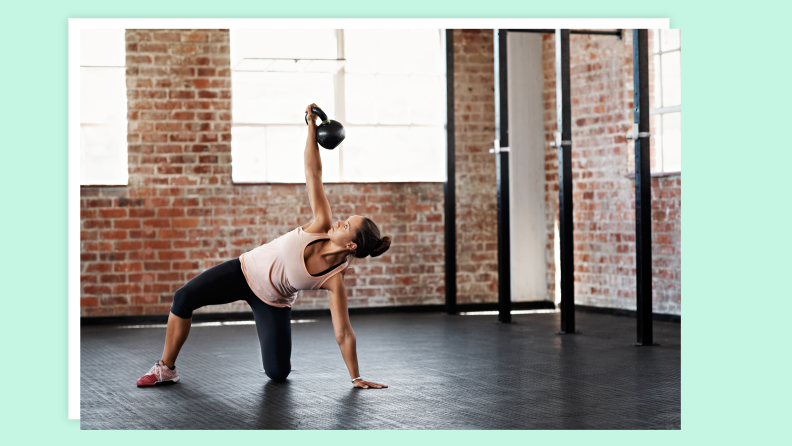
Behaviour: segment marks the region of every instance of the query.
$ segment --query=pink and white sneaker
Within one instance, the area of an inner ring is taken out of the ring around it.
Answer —
[[[149,371],[149,372],[138,379],[137,384],[138,387],[143,387],[167,384],[174,384],[180,381],[175,366],[173,370],[171,370],[164,364],[162,360],[159,360]]]

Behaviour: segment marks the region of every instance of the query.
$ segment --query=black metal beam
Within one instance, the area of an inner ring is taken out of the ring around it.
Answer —
[[[570,34],[593,35],[597,35],[614,36],[621,41],[622,35],[622,29],[618,29],[614,31],[585,30],[569,30]],[[554,33],[557,31],[553,29],[508,29],[509,32],[536,33]]]
[[[495,117],[496,135],[500,142],[500,147],[509,147],[508,99],[507,66],[507,39],[508,31],[503,29],[494,29],[494,59]]]
[[[497,207],[498,241],[498,323],[511,323],[511,311],[512,307],[511,296],[510,259],[510,235],[509,182],[509,151],[500,151],[496,156]]]
[[[652,280],[651,225],[651,195],[649,93],[648,31],[644,29],[633,29],[634,116],[635,170],[636,245],[637,319],[637,345],[646,346],[657,345],[653,342],[652,317]]]
[[[446,170],[446,180],[444,184],[444,223],[445,257],[445,313],[450,314],[457,314],[457,293],[456,274],[457,270],[456,249],[455,162],[455,125],[454,118],[455,114],[454,95],[454,61],[453,54],[454,50],[453,29],[447,29],[445,34],[446,42]]]
[[[573,255],[574,251],[573,220],[573,193],[571,154],[572,145],[571,126],[570,58],[569,39],[571,31],[559,28],[555,32],[557,127],[556,146],[558,151],[559,219],[561,286],[561,329],[558,334],[577,334],[575,327],[574,280],[574,262]]]
[[[494,89],[496,124],[496,133],[498,140],[495,144],[496,168],[498,247],[498,323],[511,323],[511,307],[510,250],[509,165],[508,89],[507,84],[507,29],[495,29],[493,37],[494,49]]]

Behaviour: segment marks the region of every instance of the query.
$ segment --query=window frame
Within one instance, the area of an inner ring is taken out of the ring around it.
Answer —
[[[659,128],[653,129],[653,133],[660,137],[660,143],[658,148],[657,139],[653,141],[655,149],[655,155],[660,157],[658,164],[660,169],[651,172],[658,175],[681,173],[681,169],[673,171],[666,170],[664,163],[663,156],[665,152],[663,145],[665,140],[662,138],[663,126],[663,115],[679,112],[681,120],[681,96],[680,98],[680,104],[673,106],[652,107],[651,103],[649,112],[650,118],[657,116],[657,122]],[[649,54],[649,59],[654,61],[656,55],[658,63],[654,65],[654,69],[658,74],[654,77],[661,82],[654,82],[653,98],[662,98],[663,90],[662,55],[677,52],[680,54],[680,74],[681,72],[681,29],[679,35],[679,47],[671,50],[663,51],[661,40],[661,32],[665,30],[655,29],[653,33],[653,38],[656,39],[658,51],[654,52],[654,46]],[[681,151],[681,141],[680,143],[680,153]]]
[[[346,117],[346,68],[345,64],[333,74],[334,113],[332,119],[342,122],[349,127],[403,127],[409,129],[423,127],[437,128],[443,131],[445,141],[447,141],[446,103],[447,89],[442,87],[446,83],[445,79],[447,75],[445,62],[446,52],[444,47],[445,29],[438,28],[438,46],[441,59],[442,72],[436,76],[440,77],[443,96],[440,106],[442,113],[442,118],[439,124],[379,124],[364,124],[348,123]],[[374,182],[369,180],[351,180],[346,178],[344,174],[344,145],[343,143],[334,150],[338,157],[338,180],[325,180],[324,184],[360,184]],[[231,128],[242,127],[264,128],[265,133],[268,127],[301,126],[305,123],[262,123],[236,122],[232,112]],[[336,61],[345,61],[345,29],[334,29],[336,40]],[[265,178],[260,181],[239,181],[232,179],[233,184],[244,185],[271,184],[299,184],[302,180],[290,181],[274,181],[267,178],[265,172]],[[439,183],[447,180],[437,179],[439,180],[407,180],[385,181],[389,183],[393,182],[406,183]],[[437,148],[445,154],[446,146]],[[265,161],[268,155],[268,150],[264,150]],[[377,72],[372,75],[386,74]],[[232,67],[232,73],[236,70]]]
[[[128,116],[128,96],[126,81],[126,62],[122,65],[83,65],[82,60],[79,66],[81,78],[83,76],[84,68],[90,69],[113,70],[120,70],[124,73],[123,94],[125,107],[127,111],[124,115],[124,119],[110,122],[87,122],[83,120],[82,111],[80,113],[81,160],[82,158],[83,136],[85,127],[99,127],[110,128],[118,126],[124,128],[122,141],[124,141],[124,156],[127,160],[126,164],[127,168],[125,173],[124,180],[114,183],[99,183],[91,182],[83,183],[81,173],[80,184],[81,187],[101,186],[118,187],[129,186],[129,181],[128,158],[129,148],[128,137],[129,131],[128,127],[129,123]],[[126,47],[124,44],[123,48],[124,56],[124,61],[126,58]],[[82,108],[82,96],[80,102]],[[126,29],[124,28],[124,34],[126,34]]]

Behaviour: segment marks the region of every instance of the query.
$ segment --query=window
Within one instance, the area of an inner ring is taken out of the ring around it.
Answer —
[[[680,68],[681,56],[681,39],[680,30],[654,30],[653,37],[653,47],[651,56],[654,70],[653,89],[653,96],[650,101],[650,110],[653,139],[652,149],[654,153],[652,167],[652,172],[681,172],[681,72]]]
[[[128,185],[127,157],[127,111],[125,73],[125,29],[82,29],[80,41],[80,116],[81,128],[80,179],[81,185]]]
[[[233,100],[232,146],[233,178],[235,182],[304,182],[302,159],[306,133],[303,113],[305,105],[314,102],[320,105],[330,118],[344,123],[347,139],[333,151],[322,150],[324,181],[329,182],[442,181],[445,177],[445,132],[444,125],[445,73],[440,30],[231,30],[231,55]]]

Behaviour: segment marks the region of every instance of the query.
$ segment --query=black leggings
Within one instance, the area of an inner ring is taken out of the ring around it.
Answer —
[[[216,305],[229,303],[244,299],[252,309],[260,342],[264,371],[271,379],[277,381],[285,380],[291,370],[290,362],[291,346],[291,307],[276,307],[265,303],[252,292],[241,269],[241,263],[238,257],[208,269],[189,281],[175,293],[171,312],[180,318],[189,319],[195,309],[208,305]]]

